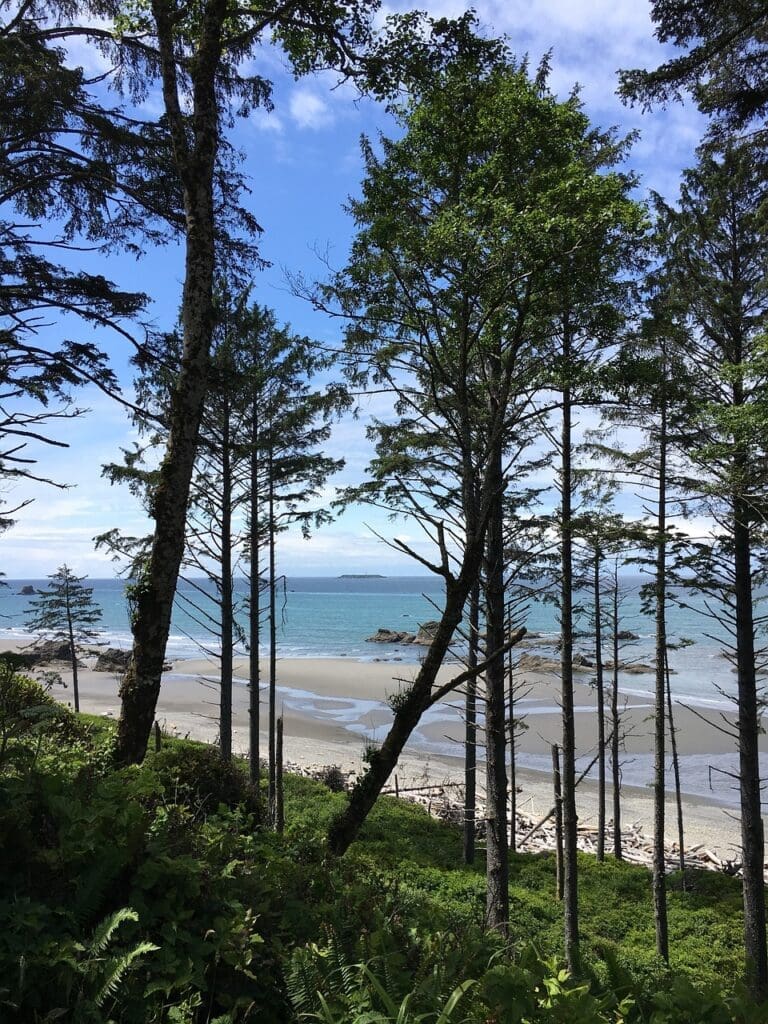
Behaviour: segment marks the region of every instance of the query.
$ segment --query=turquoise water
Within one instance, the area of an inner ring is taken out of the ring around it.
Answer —
[[[364,661],[417,662],[424,649],[416,646],[368,644],[365,639],[381,627],[414,632],[420,623],[437,617],[443,595],[440,581],[427,577],[351,578],[289,578],[279,592],[278,656],[285,658],[342,657]],[[731,709],[736,681],[716,639],[711,621],[698,614],[693,600],[688,608],[670,607],[669,634],[694,639],[693,645],[671,654],[672,687],[676,700],[707,710]],[[340,699],[295,689],[279,688],[281,703],[335,723],[362,737],[380,740],[391,712],[381,701]],[[684,791],[734,806],[739,802],[730,775],[710,771],[711,765],[732,773],[736,767],[735,755],[685,755],[681,764]],[[168,647],[169,659],[200,656],[200,645],[216,650],[217,642],[185,608],[184,595],[201,600],[196,588],[181,582]],[[122,579],[88,580],[103,614],[101,640],[109,645],[128,647],[131,639]],[[625,578],[623,585],[621,627],[638,635],[639,639],[622,647],[621,659],[648,662],[653,661],[653,623],[642,613],[638,591],[642,578]],[[32,639],[23,627],[30,600],[19,593],[23,586],[45,587],[46,580],[13,580],[0,589],[0,639]],[[411,739],[412,748],[437,755],[457,755],[456,745],[448,741],[440,724],[460,714],[441,705],[427,713]],[[555,608],[542,602],[531,602],[524,619],[528,630],[541,636],[525,649],[554,658],[558,629]],[[627,756],[622,771],[625,784],[646,786],[652,775],[652,755]],[[652,675],[622,676],[622,690],[651,705]],[[521,752],[519,765],[549,773],[549,756]],[[540,706],[532,699],[519,709],[520,713],[560,713],[556,705]],[[246,583],[239,581],[237,591],[241,622],[245,626]],[[588,657],[592,652],[588,636],[578,640]],[[589,623],[584,615],[576,627],[587,632]],[[590,683],[587,672],[576,679],[581,685]],[[768,774],[768,755],[763,755],[763,771]],[[183,684],[184,675],[168,676]],[[591,704],[577,710],[592,713]]]
[[[429,577],[356,578],[289,578],[279,592],[278,650],[280,658],[346,657],[363,661],[378,660],[418,661],[423,648],[406,645],[367,644],[365,640],[380,628],[415,631],[419,623],[438,617],[442,599],[442,581]],[[669,634],[696,640],[689,648],[672,653],[673,689],[678,697],[703,706],[721,706],[734,691],[734,677],[717,641],[703,634],[714,634],[713,623],[699,614],[693,601],[690,608],[670,607]],[[216,650],[217,640],[195,620],[201,617],[185,607],[185,594],[199,601],[198,592],[188,583],[180,583],[167,651],[170,658],[199,656],[201,644]],[[86,581],[92,586],[94,599],[102,609],[102,640],[110,645],[128,647],[131,641],[123,579],[95,579]],[[638,593],[641,577],[627,578],[623,584],[621,628],[635,632],[641,639],[622,648],[621,658],[650,662],[653,656],[653,623],[642,614]],[[19,593],[23,586],[45,587],[46,580],[10,580],[0,591],[0,639],[28,639],[24,624],[30,600]],[[541,634],[541,644],[528,649],[554,657],[552,645],[559,633],[555,608],[543,602],[531,602],[523,619],[530,632]],[[649,674],[626,678],[625,691],[645,695],[653,681]],[[245,624],[246,583],[240,580],[236,587],[241,623]],[[588,636],[579,641],[585,654],[592,653]],[[586,617],[577,627],[588,632]]]

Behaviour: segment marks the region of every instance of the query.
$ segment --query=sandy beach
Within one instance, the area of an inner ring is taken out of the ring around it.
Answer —
[[[338,765],[343,771],[361,771],[365,737],[384,738],[388,716],[385,701],[412,677],[418,666],[387,662],[364,662],[331,658],[280,660],[277,667],[278,707],[284,713],[285,761],[298,765]],[[525,716],[525,726],[518,738],[521,760],[544,770],[517,769],[518,808],[534,818],[545,814],[553,804],[549,770],[551,745],[560,738],[557,678],[527,672],[517,713]],[[215,664],[203,659],[176,661],[164,676],[156,718],[169,733],[215,742],[218,732],[218,687]],[[463,782],[461,694],[433,709],[402,755],[396,771],[401,788],[430,782]],[[726,859],[739,855],[739,826],[735,809],[713,799],[685,796],[686,847],[702,844]],[[704,770],[708,760],[735,751],[734,739],[702,720],[700,709],[677,708],[676,721],[681,756]],[[646,697],[628,694],[624,698],[623,723],[627,763],[645,765],[652,749],[650,707]],[[116,718],[120,709],[117,676],[85,667],[79,671],[81,710]],[[596,746],[595,695],[586,681],[577,684],[577,749],[590,761]],[[236,751],[246,753],[248,738],[248,660],[237,659],[235,673],[240,682],[233,692],[233,744]],[[624,824],[636,823],[647,836],[652,833],[652,798],[649,789],[624,785],[622,801]],[[597,792],[595,783],[585,779],[578,787],[578,813],[582,825],[596,822]],[[56,698],[71,704],[71,674],[64,665],[54,665],[65,684],[53,686]],[[721,727],[733,728],[733,717],[721,711],[704,713]],[[444,665],[439,681],[446,682],[459,669]],[[670,838],[673,830],[674,806],[668,802]],[[266,693],[262,690],[262,725],[266,715]],[[266,750],[266,736],[262,728],[262,757]],[[263,680],[268,666],[262,665]]]

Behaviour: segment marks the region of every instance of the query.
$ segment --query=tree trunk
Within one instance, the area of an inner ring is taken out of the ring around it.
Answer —
[[[595,627],[595,658],[598,736],[598,830],[596,856],[598,861],[603,862],[605,855],[606,807],[606,758],[604,674],[602,651],[602,620],[600,582],[601,552],[597,544],[594,553],[594,576],[593,580]]]
[[[328,836],[329,849],[338,856],[342,856],[353,842],[396,764],[402,750],[425,710],[433,703],[432,688],[454,633],[462,618],[463,608],[478,570],[481,556],[476,541],[465,558],[459,577],[448,581],[445,605],[438,628],[411,687],[397,706],[392,725],[380,748],[372,753],[366,770],[353,787],[347,806],[331,823]],[[507,642],[515,642],[524,635],[525,630],[520,630]]]
[[[612,782],[613,814],[614,857],[620,861],[623,857],[622,846],[621,813],[620,738],[619,689],[618,683],[619,663],[619,602],[618,559],[614,565],[612,621],[613,659],[611,698],[611,760]]]
[[[477,681],[474,677],[468,680],[465,699],[465,795],[463,845],[464,864],[473,864],[475,859],[477,740]],[[467,666],[470,670],[478,665],[479,625],[479,584],[475,584],[470,595],[469,622],[469,638]]]
[[[665,765],[666,683],[665,662],[666,650],[666,497],[667,415],[666,402],[663,396],[660,405],[658,483],[656,539],[655,615],[656,621],[655,652],[654,749],[655,753],[654,774],[654,835],[652,869],[652,879],[656,948],[657,954],[668,963],[669,956],[665,861]]]
[[[132,627],[134,641],[132,658],[119,691],[122,703],[115,754],[118,764],[138,763],[143,759],[154,720],[179,568],[183,554],[187,505],[208,376],[210,344],[214,324],[213,285],[215,242],[213,191],[213,178],[219,141],[219,126],[215,79],[220,56],[221,28],[227,9],[226,0],[212,0],[205,6],[194,64],[194,117],[187,119],[181,109],[177,80],[173,21],[167,4],[152,0],[152,11],[156,24],[165,110],[173,143],[174,159],[182,188],[186,221],[185,271],[181,313],[183,347],[181,363],[170,405],[168,442],[153,500],[155,527],[148,563],[135,585]]]
[[[766,916],[764,870],[764,846],[758,737],[761,732],[757,693],[751,573],[751,542],[749,522],[750,511],[745,500],[737,496],[734,501],[734,581],[736,613],[736,661],[738,688],[739,767],[743,869],[743,899],[747,976],[750,987],[757,1000],[768,999],[768,955],[766,949]]]
[[[233,623],[234,619],[232,565],[232,489],[230,415],[229,402],[225,393],[222,408],[223,417],[222,421],[221,452],[222,467],[221,480],[221,523],[220,534],[221,556],[221,617],[220,700],[220,747],[222,758],[228,763],[232,758],[232,699],[233,677]]]
[[[276,581],[274,497],[274,474],[272,440],[270,440],[267,471],[268,475],[268,547],[269,569],[269,645],[268,740],[269,762],[268,789],[268,804],[270,820],[274,823],[276,810],[276,633]]]
[[[679,861],[682,887],[685,891],[685,855],[683,805],[680,778],[680,769],[673,709],[668,651],[668,648],[665,652],[665,670],[667,711],[675,788],[678,833]]]
[[[275,830],[278,834],[282,834],[284,830],[284,789],[283,785],[284,779],[283,740],[283,719],[282,715],[276,720],[276,761],[275,784],[275,802],[274,825]]]
[[[502,650],[504,642],[505,610],[503,555],[503,474],[500,453],[492,472],[494,497],[487,530],[485,566],[486,658],[491,658],[485,673],[486,705],[486,769],[487,789],[486,812],[487,885],[486,896],[486,918],[490,928],[506,933],[509,920],[509,877],[506,754],[505,660]]]
[[[561,484],[561,522],[562,536],[561,559],[561,605],[562,743],[563,835],[564,920],[565,954],[568,970],[575,975],[579,974],[580,962],[578,909],[577,818],[575,794],[575,738],[573,672],[572,537],[571,515],[572,491],[571,391],[570,385],[566,384],[562,393]],[[569,328],[565,326],[563,342],[563,360],[566,372],[570,372],[571,354]]]
[[[249,551],[250,557],[249,600],[249,762],[251,783],[258,789],[260,782],[260,664],[259,656],[260,642],[260,571],[258,465],[258,404],[259,398],[256,388],[252,397],[251,420],[250,481],[249,515],[250,519]]]
[[[509,833],[510,839],[510,848],[511,852],[516,852],[516,828],[517,818],[516,795],[516,732],[517,726],[515,714],[515,692],[513,662],[513,655],[511,649],[508,654],[507,672],[508,676],[508,727],[509,749],[509,783],[510,829]],[[511,620],[508,627],[511,633]]]
[[[563,851],[563,830],[562,797],[561,775],[559,749],[556,743],[551,748],[552,757],[555,827],[555,857],[556,879],[556,896],[558,901],[562,901],[564,894]]]

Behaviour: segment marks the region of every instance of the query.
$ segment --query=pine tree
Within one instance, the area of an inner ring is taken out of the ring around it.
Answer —
[[[47,589],[38,592],[38,597],[32,600],[26,618],[26,627],[42,639],[65,641],[68,646],[73,680],[73,702],[76,713],[80,711],[77,650],[75,645],[96,639],[99,634],[93,627],[101,620],[103,610],[93,601],[93,589],[82,585],[85,576],[77,578],[65,563],[53,574],[48,577],[51,582]]]

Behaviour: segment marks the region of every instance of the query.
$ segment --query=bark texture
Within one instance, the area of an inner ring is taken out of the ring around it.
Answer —
[[[486,625],[486,659],[490,659],[485,674],[486,704],[486,780],[487,784],[486,833],[486,920],[490,928],[506,933],[509,921],[509,852],[507,806],[506,747],[505,657],[503,653],[505,617],[503,554],[503,507],[502,503],[503,473],[499,453],[492,484],[495,494],[487,532],[485,567]]]
[[[751,587],[751,550],[747,503],[738,497],[734,503],[734,583],[735,587],[738,702],[740,801],[743,865],[743,896],[747,976],[752,991],[759,1000],[768,999],[768,953],[766,949],[766,915],[764,869],[764,834],[761,803],[761,786],[758,739],[760,732],[760,720],[757,695],[753,610]]]
[[[155,529],[148,562],[135,586],[132,618],[133,654],[120,690],[122,705],[116,745],[116,759],[120,764],[140,762],[144,757],[155,714],[174,597],[184,546],[187,505],[208,376],[210,344],[214,324],[213,291],[215,248],[213,180],[219,141],[219,117],[215,92],[215,77],[220,57],[222,27],[227,7],[226,0],[211,0],[205,5],[200,26],[200,39],[193,69],[193,113],[191,129],[181,110],[174,45],[173,13],[167,0],[152,0],[151,9],[156,25],[164,105],[173,144],[174,160],[182,186],[186,224],[185,271],[181,315],[183,347],[180,369],[170,404],[168,447],[160,469],[153,510]]]
[[[661,958],[669,963],[669,952],[665,862],[665,736],[666,714],[666,674],[665,669],[666,649],[666,509],[667,411],[663,395],[660,404],[658,480],[656,537],[655,610],[655,659],[654,742],[654,831],[652,879],[656,949]]]
[[[472,677],[467,684],[465,700],[465,796],[463,846],[463,858],[465,864],[473,864],[475,859],[476,797],[477,743],[477,681]],[[473,587],[470,598],[469,619],[469,644],[467,666],[470,671],[477,666],[478,660],[479,626],[479,583]]]
[[[578,898],[577,831],[578,823],[575,794],[575,740],[573,662],[573,615],[572,472],[572,404],[570,387],[565,385],[562,395],[561,473],[561,588],[560,603],[561,625],[562,786],[563,848],[563,887],[565,954],[568,970],[573,974],[579,974],[580,965]],[[563,357],[567,367],[571,357],[568,330],[564,332]]]
[[[594,553],[593,580],[595,627],[595,661],[598,733],[598,832],[596,854],[598,861],[603,861],[605,856],[606,805],[606,754],[604,672],[602,652],[602,617],[600,584],[601,554],[598,546]]]

